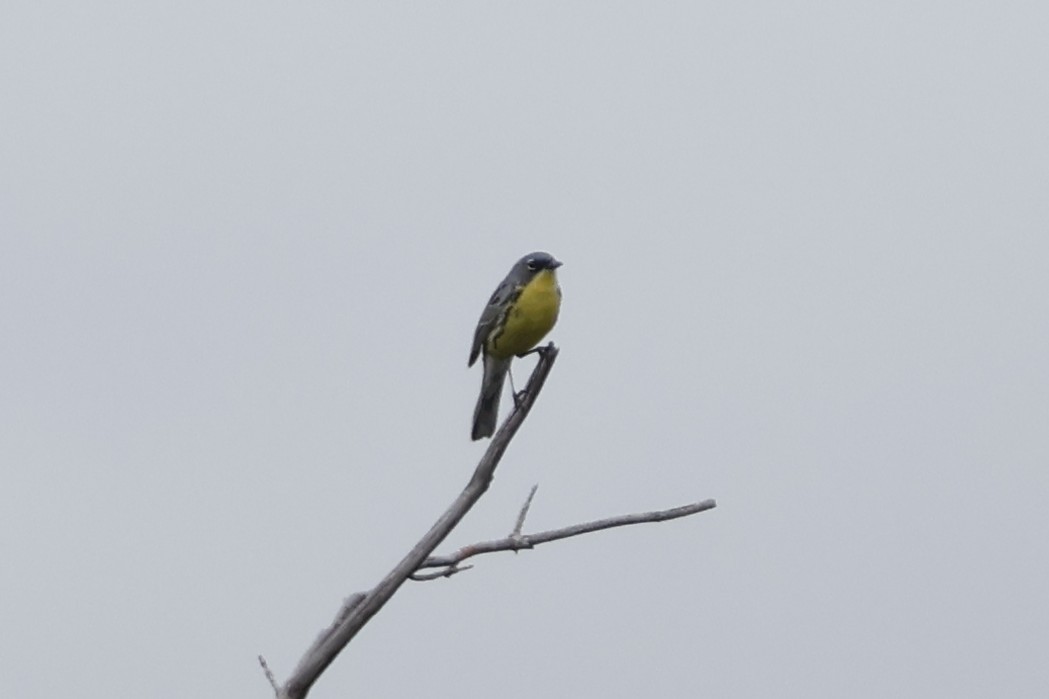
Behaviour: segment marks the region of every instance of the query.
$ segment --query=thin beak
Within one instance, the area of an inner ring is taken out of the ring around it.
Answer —
[[[554,270],[558,268],[564,263],[555,259],[548,264],[548,269]]]

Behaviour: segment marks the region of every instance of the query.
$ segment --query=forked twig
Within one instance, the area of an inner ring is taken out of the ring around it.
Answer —
[[[461,562],[474,556],[503,551],[518,551],[522,549],[530,549],[541,544],[606,529],[636,524],[660,522],[696,514],[716,507],[716,503],[712,498],[698,502],[665,510],[623,515],[526,535],[521,535],[516,532],[505,538],[477,543],[463,547],[451,554],[443,556],[430,556],[420,566],[420,570],[431,568],[455,569],[462,570],[466,566],[458,566]],[[417,573],[412,579],[421,580],[429,580],[449,576]]]
[[[712,499],[673,509],[615,517],[527,535],[521,533],[538,486],[534,486],[519,513],[513,531],[505,538],[465,547],[448,556],[432,556],[433,552],[489,488],[496,468],[512,439],[532,408],[559,352],[552,343],[536,350],[540,358],[524,390],[515,396],[514,407],[490,443],[467,485],[431,528],[398,564],[371,591],[354,593],[343,602],[333,622],[320,632],[285,683],[279,685],[265,659],[260,654],[259,662],[278,699],[304,699],[318,678],[360,630],[386,603],[407,580],[431,580],[454,575],[473,566],[459,564],[471,556],[498,551],[515,551],[551,541],[609,528],[640,523],[662,521],[690,515],[716,507]],[[431,568],[440,570],[421,572]]]

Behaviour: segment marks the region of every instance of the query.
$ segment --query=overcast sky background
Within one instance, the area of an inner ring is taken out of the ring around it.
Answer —
[[[282,680],[346,595],[372,586],[424,532],[464,484],[485,446],[468,440],[480,371],[465,367],[475,322],[490,292],[520,255],[542,248],[562,259],[563,313],[551,337],[563,350],[541,399],[503,461],[492,490],[441,550],[507,534],[531,484],[540,483],[527,530],[716,497],[718,509],[680,521],[594,534],[519,554],[482,557],[468,574],[404,588],[316,685],[312,697],[934,697],[1049,697],[1049,80],[1049,7],[1043,2],[438,2],[8,2],[0,12],[0,668],[6,694],[22,697],[270,697],[255,655],[262,652]]]

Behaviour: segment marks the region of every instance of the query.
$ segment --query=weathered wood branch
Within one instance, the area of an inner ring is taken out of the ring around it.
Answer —
[[[314,683],[367,622],[386,604],[406,580],[428,580],[451,576],[471,567],[459,565],[472,556],[500,551],[516,551],[552,541],[615,527],[680,518],[715,508],[715,500],[706,500],[672,509],[624,515],[526,535],[521,533],[537,487],[533,487],[518,515],[512,533],[504,538],[470,545],[444,557],[431,555],[489,488],[498,465],[510,442],[531,410],[551,370],[559,351],[552,343],[534,350],[540,358],[523,391],[515,395],[514,407],[491,441],[465,488],[429,530],[398,564],[371,591],[354,593],[344,601],[333,622],[320,632],[285,683],[280,685],[264,658],[259,655],[259,662],[278,699],[305,699]]]
[[[531,410],[551,370],[558,353],[557,348],[551,343],[537,350],[539,360],[524,390],[515,396],[514,407],[491,441],[466,487],[431,528],[396,566],[373,588],[365,593],[357,593],[346,600],[332,624],[321,632],[286,682],[278,687],[268,666],[260,655],[259,660],[279,699],[304,699],[317,679],[361,629],[389,600],[406,580],[410,578],[487,490],[491,483],[496,468],[510,442]]]
[[[660,522],[696,514],[716,507],[716,501],[709,499],[671,509],[617,516],[526,535],[520,533],[527,510],[535,493],[534,487],[518,518],[514,531],[505,538],[477,543],[463,547],[450,555],[429,557],[420,565],[420,569],[439,568],[443,570],[426,573],[417,572],[412,576],[412,580],[423,581],[446,577],[470,568],[458,565],[473,556],[503,551],[516,551],[533,548],[541,544],[610,528],[645,523]]]

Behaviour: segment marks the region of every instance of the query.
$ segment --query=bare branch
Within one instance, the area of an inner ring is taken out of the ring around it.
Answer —
[[[278,692],[278,699],[303,699],[317,679],[360,630],[386,603],[405,581],[409,579],[487,490],[491,483],[496,468],[510,442],[534,405],[558,354],[557,348],[552,343],[538,349],[539,360],[523,392],[517,395],[514,407],[492,440],[463,491],[405,557],[370,591],[354,595],[344,604],[332,625],[323,631],[301,660],[295,670]]]
[[[473,556],[502,551],[518,551],[522,549],[529,549],[540,544],[611,528],[644,523],[660,522],[696,514],[716,507],[716,503],[712,498],[703,501],[665,510],[623,515],[521,536],[517,531],[506,538],[472,544],[446,556],[430,556],[420,566],[420,570],[428,568],[450,568]]]
[[[454,575],[473,566],[459,564],[464,560],[476,555],[498,551],[515,551],[542,543],[618,526],[667,520],[690,515],[715,507],[713,499],[669,510],[621,516],[528,535],[520,534],[538,486],[533,487],[518,515],[514,530],[506,538],[465,547],[450,556],[432,556],[433,552],[489,488],[496,468],[511,441],[534,405],[559,352],[553,343],[535,350],[541,356],[523,391],[515,395],[514,407],[491,441],[465,488],[407,555],[371,591],[355,593],[344,601],[333,622],[318,635],[286,682],[279,686],[264,658],[259,655],[259,661],[278,699],[304,699],[318,678],[359,631],[386,603],[406,580],[431,580]],[[432,572],[421,572],[428,568],[440,569]]]

